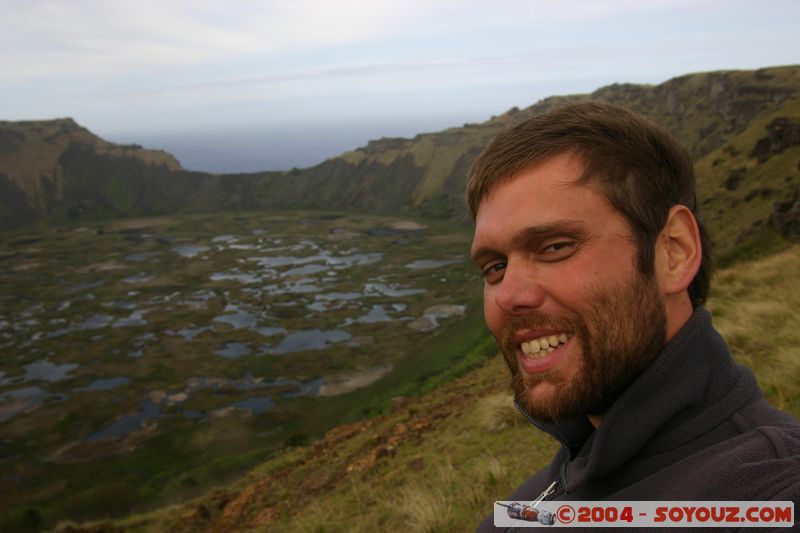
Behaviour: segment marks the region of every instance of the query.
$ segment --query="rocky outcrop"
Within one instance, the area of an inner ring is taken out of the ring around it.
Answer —
[[[770,217],[770,224],[774,227],[787,239],[796,240],[800,237],[800,190],[796,189],[792,197],[784,202],[778,202],[773,205],[773,211]]]
[[[744,178],[745,178],[747,173],[747,169],[743,167],[739,167],[730,173],[724,182],[725,188],[732,191],[737,189]]]
[[[794,119],[789,117],[777,117],[770,122],[767,126],[767,136],[758,140],[751,153],[750,157],[757,159],[759,163],[764,163],[773,155],[782,153],[789,148],[795,146],[800,146],[800,121]]]

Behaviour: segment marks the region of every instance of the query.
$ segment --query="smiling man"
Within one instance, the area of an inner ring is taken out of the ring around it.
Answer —
[[[766,403],[750,371],[736,364],[703,307],[711,279],[711,260],[705,232],[697,219],[693,168],[690,155],[668,133],[639,116],[612,105],[579,102],[535,117],[501,133],[477,158],[470,172],[467,195],[475,226],[471,258],[484,277],[484,314],[509,367],[517,406],[534,425],[555,437],[563,446],[550,465],[524,482],[507,500],[528,501],[540,498],[570,500],[797,500],[800,493],[800,422]],[[493,530],[491,514],[478,529]]]

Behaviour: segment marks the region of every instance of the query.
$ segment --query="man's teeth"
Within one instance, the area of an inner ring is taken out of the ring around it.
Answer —
[[[565,333],[560,333],[562,334],[548,336],[522,343],[521,348],[524,354],[534,358],[543,356],[550,352],[554,351],[557,346],[566,342],[572,335]]]

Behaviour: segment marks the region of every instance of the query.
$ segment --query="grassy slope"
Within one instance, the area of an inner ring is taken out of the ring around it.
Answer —
[[[800,101],[794,100],[782,106],[774,112],[763,116],[756,120],[740,133],[730,138],[729,142],[697,161],[696,168],[698,179],[698,197],[705,220],[715,238],[716,256],[721,265],[730,264],[741,257],[753,257],[781,249],[787,246],[769,222],[774,203],[789,200],[800,188],[800,146],[794,146],[771,156],[765,161],[759,161],[750,155],[757,143],[766,136],[768,123],[780,117],[787,117],[800,123]],[[735,184],[730,183],[731,176],[738,172],[741,177]]]
[[[505,496],[531,472],[548,463],[557,446],[552,440],[530,427],[513,409],[507,386],[507,371],[500,357],[494,357],[481,367],[418,398],[400,402],[390,414],[336,428],[312,446],[290,450],[258,467],[236,485],[222,488],[192,503],[132,517],[115,525],[130,531],[357,531],[470,531],[489,510],[489,502]],[[753,368],[770,402],[800,417],[800,320],[800,245],[756,261],[744,262],[718,273],[709,306],[718,329],[726,336],[737,360]]]

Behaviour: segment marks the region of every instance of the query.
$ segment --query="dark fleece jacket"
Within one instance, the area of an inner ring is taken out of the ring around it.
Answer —
[[[528,479],[506,499],[523,502],[534,500],[552,481],[558,481],[556,492],[548,500],[790,500],[795,502],[796,522],[800,497],[800,421],[768,404],[749,369],[735,363],[723,339],[712,327],[710,314],[703,309],[698,309],[652,363],[613,404],[596,431],[585,416],[557,424],[542,423],[526,415],[533,424],[555,437],[563,445],[550,465]],[[479,526],[478,531],[501,531],[493,526],[491,513]]]

